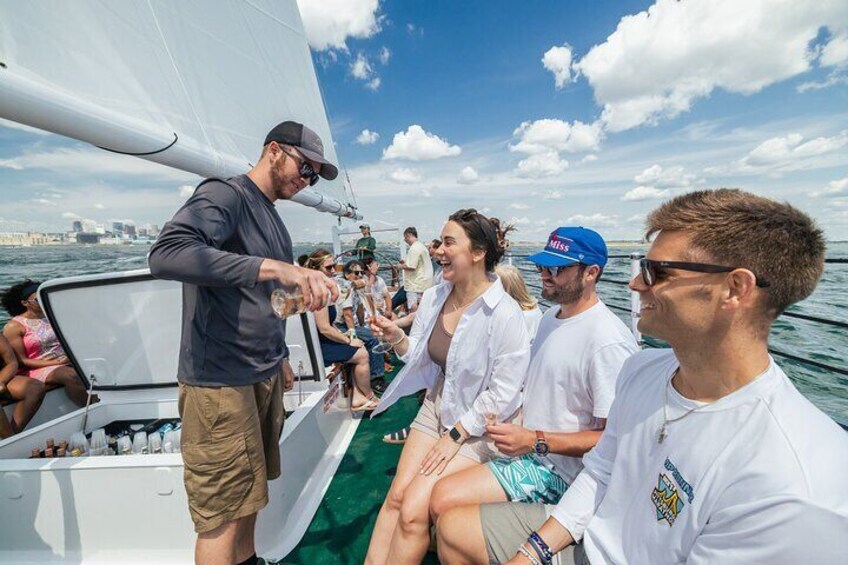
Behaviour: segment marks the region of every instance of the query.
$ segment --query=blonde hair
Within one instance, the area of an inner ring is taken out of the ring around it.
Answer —
[[[518,302],[523,311],[528,311],[534,309],[539,302],[531,296],[521,275],[517,268],[511,265],[500,265],[496,267],[495,272],[500,279],[506,292],[514,299]]]
[[[333,256],[331,252],[322,248],[318,248],[309,255],[304,264],[305,267],[314,270],[319,270],[327,258],[332,258]]]

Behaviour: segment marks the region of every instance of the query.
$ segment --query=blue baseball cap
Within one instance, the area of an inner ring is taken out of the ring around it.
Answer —
[[[583,227],[561,227],[550,234],[544,250],[528,257],[528,260],[542,267],[558,267],[567,266],[577,263],[605,267],[608,257],[607,247],[601,235],[594,231]]]

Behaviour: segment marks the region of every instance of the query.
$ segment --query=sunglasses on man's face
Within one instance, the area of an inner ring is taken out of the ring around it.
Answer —
[[[665,261],[657,261],[644,258],[640,260],[640,273],[646,286],[654,286],[659,279],[664,278],[667,274],[665,269],[674,269],[704,273],[728,273],[733,271],[740,267],[731,267],[711,264],[687,262]],[[765,288],[769,286],[769,282],[755,275],[756,281],[756,285],[761,288]]]
[[[354,270],[350,271],[351,274],[357,277],[361,277],[362,276],[364,271],[362,270]]]
[[[552,267],[544,267],[536,264],[536,268],[539,273],[546,273],[550,276],[556,278],[561,273],[571,268],[580,264],[581,263],[575,263],[566,266]]]
[[[311,163],[301,156],[291,153],[281,146],[281,150],[289,156],[296,160],[300,163],[299,173],[301,177],[308,180],[310,186],[314,186],[320,178]]]
[[[334,270],[335,266],[335,264],[331,264],[327,265],[323,265],[321,268],[326,271],[330,271]]]

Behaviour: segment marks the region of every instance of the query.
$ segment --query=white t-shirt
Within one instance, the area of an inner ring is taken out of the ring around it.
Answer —
[[[579,315],[563,319],[556,318],[560,310],[559,305],[548,309],[541,320],[531,351],[531,360],[523,398],[523,426],[529,429],[550,432],[576,432],[598,428],[598,419],[606,419],[615,394],[616,379],[625,360],[639,350],[635,338],[622,321],[600,301]],[[582,468],[581,458],[549,453],[547,458],[554,466],[558,474],[569,484],[576,478]]]
[[[686,564],[813,563],[848,563],[848,434],[801,395],[772,359],[767,371],[744,387],[714,403],[701,406],[679,395],[668,383],[679,364],[672,350],[646,350],[632,357],[623,368],[605,432],[597,446],[584,457],[585,468],[552,513],[579,540],[582,536],[586,553],[593,564],[616,563]],[[694,407],[698,409],[668,424],[668,435],[661,445],[656,439],[663,422],[666,393],[668,398],[668,416],[672,421]]]
[[[404,271],[405,275],[405,288],[407,292],[423,292],[433,285],[433,267],[426,247],[419,241],[415,241],[410,246],[407,253],[405,261],[405,266],[415,269],[414,271]]]
[[[541,309],[537,306],[530,310],[523,310],[524,319],[531,342],[533,341],[537,332],[539,324],[543,316]]]

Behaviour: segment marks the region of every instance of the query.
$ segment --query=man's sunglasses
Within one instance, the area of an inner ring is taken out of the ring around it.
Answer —
[[[300,166],[299,173],[302,178],[309,180],[309,185],[314,186],[319,180],[319,176],[310,162],[300,156],[287,151],[284,147],[280,146],[280,149],[287,155],[300,162]]]
[[[362,276],[364,271],[362,270],[351,270],[350,273],[351,274],[358,277]]]
[[[328,265],[323,265],[321,268],[321,269],[326,271],[330,271],[334,270],[335,266],[335,264],[330,264]]]
[[[663,261],[657,261],[644,258],[640,260],[640,270],[644,283],[649,287],[654,285],[660,277],[664,275],[665,269],[676,269],[694,272],[709,273],[727,273],[733,271],[740,267],[730,267],[711,264],[687,262]],[[769,282],[755,275],[757,287],[764,288],[770,286]]]
[[[537,264],[536,268],[539,273],[548,273],[549,276],[556,278],[562,272],[570,268],[581,264],[579,263],[575,263],[566,266],[550,267],[544,267]]]

